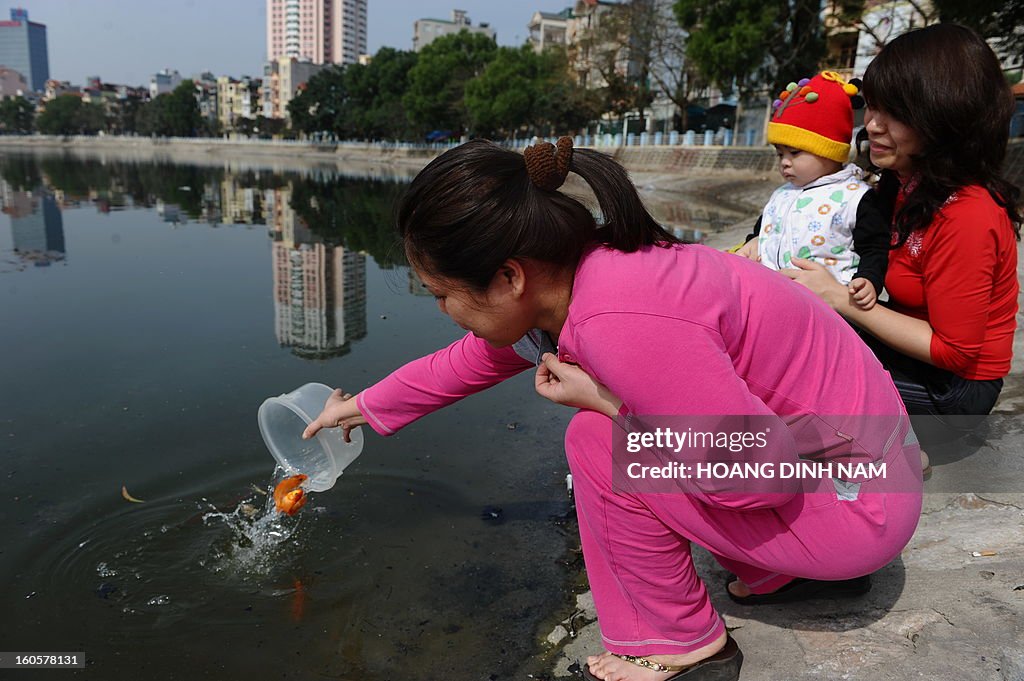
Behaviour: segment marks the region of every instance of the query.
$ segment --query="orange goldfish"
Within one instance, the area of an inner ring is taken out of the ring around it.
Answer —
[[[275,488],[273,495],[275,506],[277,510],[290,516],[296,514],[307,501],[307,495],[300,485],[307,480],[308,476],[299,474],[282,479]]]

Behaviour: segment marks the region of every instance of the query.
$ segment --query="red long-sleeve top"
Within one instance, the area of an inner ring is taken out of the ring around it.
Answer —
[[[966,379],[983,380],[1002,378],[1009,373],[1018,306],[1017,247],[1014,230],[1006,213],[983,187],[971,186],[959,190],[938,213],[929,228],[914,232],[902,246],[891,251],[885,283],[894,310],[929,322],[933,330],[930,351],[933,364]]]

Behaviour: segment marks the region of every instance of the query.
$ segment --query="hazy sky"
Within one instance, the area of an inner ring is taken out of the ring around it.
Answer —
[[[81,85],[89,75],[98,75],[106,82],[136,85],[147,84],[151,75],[163,67],[179,70],[185,77],[208,69],[218,75],[260,75],[265,57],[265,0],[21,0],[11,0],[0,9],[0,19],[8,19],[10,6],[25,6],[32,21],[46,24],[51,77]],[[418,18],[450,18],[452,8],[466,9],[474,25],[487,21],[497,32],[499,45],[521,45],[528,35],[526,26],[535,10],[556,12],[573,4],[572,0],[368,0],[368,51],[372,54],[384,45],[411,50],[413,23]]]

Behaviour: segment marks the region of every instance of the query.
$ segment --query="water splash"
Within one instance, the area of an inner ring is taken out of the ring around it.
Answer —
[[[285,472],[278,466],[266,492],[240,501],[234,510],[227,512],[221,511],[210,505],[211,511],[203,515],[204,524],[208,526],[221,523],[229,529],[231,534],[226,544],[215,545],[211,559],[204,562],[205,566],[217,573],[230,572],[246,576],[266,576],[286,562],[296,542],[289,540],[294,538],[301,524],[301,516],[290,517],[277,511],[272,498],[272,491]]]

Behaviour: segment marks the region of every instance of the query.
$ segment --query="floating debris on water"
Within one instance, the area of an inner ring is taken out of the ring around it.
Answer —
[[[136,498],[129,493],[125,485],[122,485],[121,493],[123,498],[128,501],[134,503],[145,503],[143,500]]]
[[[489,506],[481,510],[481,518],[487,522],[494,524],[500,524],[504,520],[502,508]]]

